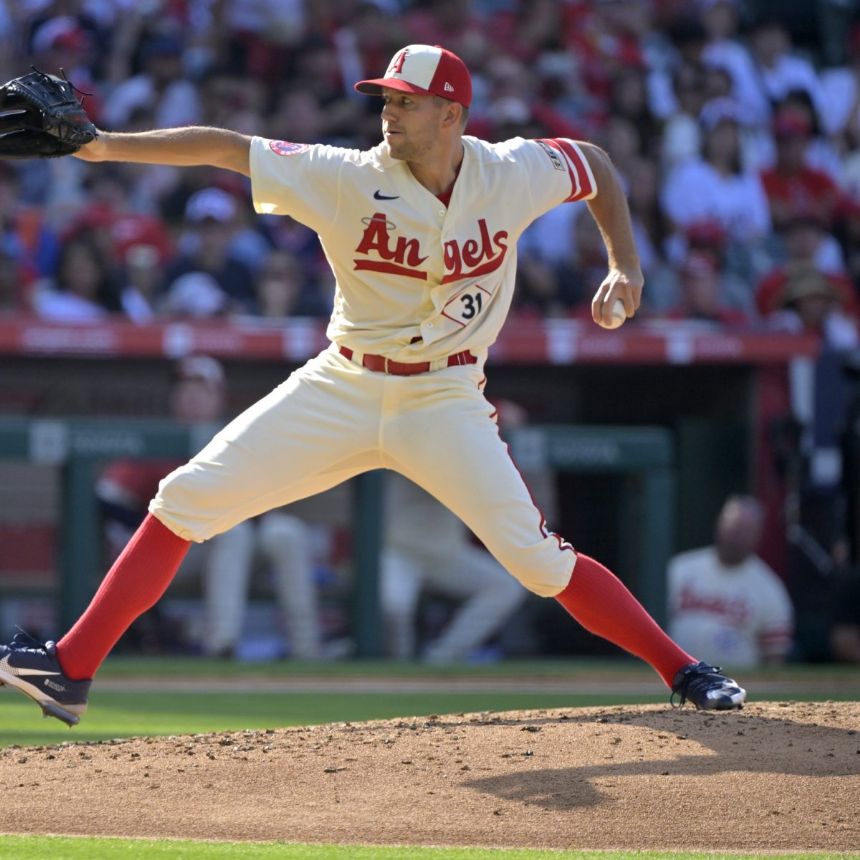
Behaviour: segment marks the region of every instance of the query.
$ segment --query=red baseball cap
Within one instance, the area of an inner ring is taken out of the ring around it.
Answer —
[[[464,62],[452,52],[439,46],[415,44],[403,48],[394,55],[383,78],[359,81],[353,86],[357,92],[370,95],[380,95],[383,87],[411,93],[431,94],[459,103],[467,108],[472,104],[472,87],[470,74]]]

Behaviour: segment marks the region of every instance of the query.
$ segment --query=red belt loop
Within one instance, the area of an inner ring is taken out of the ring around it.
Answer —
[[[371,371],[385,373],[391,375],[407,376],[425,373],[430,371],[431,365],[430,361],[410,363],[393,361],[383,355],[364,354],[360,364]],[[447,356],[446,367],[474,364],[477,363],[477,357],[467,350]],[[349,360],[353,360],[354,351],[341,345],[337,350]]]

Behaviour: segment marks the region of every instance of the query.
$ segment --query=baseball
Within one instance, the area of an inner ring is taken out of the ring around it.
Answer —
[[[611,318],[610,322],[601,323],[602,327],[609,329],[615,329],[621,326],[626,321],[627,317],[626,311],[623,303],[621,299],[616,299],[613,304]]]

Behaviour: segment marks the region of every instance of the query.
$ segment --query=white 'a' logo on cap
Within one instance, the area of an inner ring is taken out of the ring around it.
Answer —
[[[385,76],[397,75],[395,74],[402,74],[402,69],[408,53],[408,48],[404,48],[394,58]]]

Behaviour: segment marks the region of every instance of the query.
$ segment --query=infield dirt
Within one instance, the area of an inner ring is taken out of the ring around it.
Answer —
[[[723,714],[645,706],[469,714],[283,729],[6,749],[0,753],[0,784],[4,797],[3,832],[318,842],[644,849],[769,850],[856,850],[860,843],[860,703],[754,703],[739,712]]]

